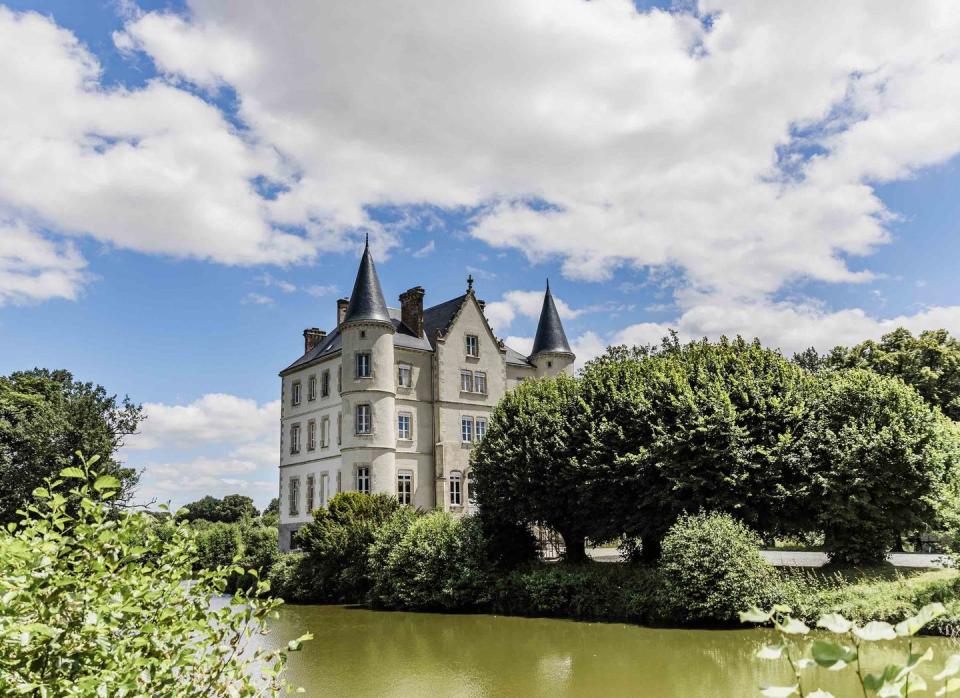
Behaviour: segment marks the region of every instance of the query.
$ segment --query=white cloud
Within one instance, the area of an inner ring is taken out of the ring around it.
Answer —
[[[71,242],[57,243],[32,230],[22,221],[7,223],[0,222],[0,304],[47,300],[53,298],[76,299],[84,285],[90,278],[86,270],[86,261]]]
[[[271,305],[275,303],[272,297],[262,294],[254,292],[250,292],[246,294],[241,302],[245,304],[262,305]]]
[[[874,182],[903,178],[960,152],[960,5],[950,0],[811,2],[795,5],[757,0],[700,0],[697,13],[713,17],[708,24],[690,12],[638,12],[629,0],[536,0],[387,2],[265,5],[254,0],[208,0],[192,2],[190,20],[151,12],[127,26],[128,42],[152,55],[162,70],[206,87],[228,81],[239,93],[242,115],[260,139],[296,163],[303,175],[268,206],[277,221],[323,220],[341,227],[368,224],[364,205],[375,203],[478,207],[470,233],[494,246],[519,248],[533,260],[559,257],[569,278],[604,280],[617,265],[677,267],[692,288],[727,298],[763,299],[794,279],[810,278],[833,283],[869,280],[871,272],[852,270],[845,261],[887,241],[890,215],[873,190]]]
[[[264,286],[268,288],[276,288],[285,293],[292,293],[297,290],[297,286],[283,279],[278,278],[268,273],[263,273],[257,276],[257,280]]]
[[[256,442],[276,431],[280,416],[280,400],[259,405],[256,401],[222,393],[210,393],[186,405],[170,405],[162,403],[144,403],[146,417],[138,434],[128,439],[124,448],[135,450],[162,448],[186,448],[204,444],[225,442],[237,445]]]
[[[431,239],[429,242],[419,249],[413,252],[413,256],[417,258],[422,258],[427,256],[435,250],[436,246],[435,240]]]
[[[542,310],[544,295],[544,291],[511,290],[504,293],[501,300],[487,303],[484,311],[487,318],[493,328],[498,331],[503,331],[509,327],[518,314],[533,319],[538,319]],[[554,296],[554,300],[559,314],[562,319],[572,319],[581,315],[585,310],[573,309],[561,299]]]
[[[330,284],[328,285],[312,285],[306,288],[307,293],[313,296],[320,297],[337,294],[338,288],[334,285]]]

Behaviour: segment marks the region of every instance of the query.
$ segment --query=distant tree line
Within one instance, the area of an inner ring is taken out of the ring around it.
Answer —
[[[833,559],[855,563],[879,560],[905,534],[956,525],[960,435],[953,419],[960,401],[960,344],[943,331],[925,332],[917,338],[900,329],[877,342],[836,349],[824,357],[812,349],[788,361],[780,352],[741,339],[680,343],[674,334],[657,347],[614,347],[586,365],[578,378],[561,377],[525,383],[506,395],[494,411],[484,440],[473,451],[472,464],[481,515],[508,524],[541,524],[562,534],[570,560],[583,560],[586,542],[628,541],[644,559],[657,559],[666,532],[682,514],[704,510],[730,513],[769,541],[775,537],[820,533]]]

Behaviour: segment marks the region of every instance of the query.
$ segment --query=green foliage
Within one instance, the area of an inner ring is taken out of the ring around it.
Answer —
[[[724,513],[701,513],[696,515],[680,517],[664,538],[660,563],[664,599],[672,616],[686,622],[731,622],[745,603],[760,605],[768,603],[777,595],[777,574],[759,553],[760,539],[748,527]]]
[[[258,584],[252,593],[237,592],[228,603],[214,603],[238,569],[223,567],[210,571],[193,571],[196,537],[185,523],[166,529],[146,513],[113,510],[111,506],[121,482],[112,475],[97,472],[78,455],[78,466],[69,467],[34,491],[27,518],[0,531],[0,692],[4,695],[69,696],[173,695],[187,697],[279,695],[286,687],[281,675],[286,659],[286,652],[265,652],[250,645],[251,638],[265,631],[266,620],[280,602],[266,599],[267,584]],[[309,635],[289,644],[292,651]]]
[[[655,351],[650,349],[630,355],[619,351],[588,364],[583,373],[582,399],[589,411],[590,454],[587,459],[596,475],[595,485],[584,493],[603,504],[599,506],[622,537],[642,539],[644,557],[655,560],[663,535],[681,513],[689,508],[729,512],[769,537],[803,529],[806,519],[803,497],[806,483],[805,465],[794,457],[793,442],[803,428],[810,381],[808,373],[776,352],[739,338],[711,343],[705,340],[681,345],[674,338]]]
[[[798,443],[798,457],[809,464],[812,480],[810,506],[816,517],[814,526],[825,533],[825,548],[833,560],[857,563],[882,561],[899,532],[924,528],[936,522],[958,462],[958,441],[955,427],[926,404],[916,391],[899,380],[861,369],[825,372],[819,375],[805,433]]]
[[[490,581],[489,567],[486,560],[479,522],[472,518],[456,518],[445,512],[437,511],[421,517],[403,520],[395,518],[390,525],[385,527],[371,549],[371,561],[382,562],[383,568],[375,573],[374,600],[384,607],[417,610],[454,610],[474,608],[485,603]]]
[[[508,525],[543,524],[557,531],[564,539],[569,560],[585,560],[585,539],[603,541],[608,533],[598,526],[605,520],[597,506],[601,503],[582,492],[584,483],[597,479],[581,460],[585,428],[590,419],[589,410],[580,398],[578,381],[564,375],[523,383],[503,396],[492,414],[486,435],[470,454],[478,503],[486,518]]]
[[[316,601],[316,595],[315,586],[311,577],[311,568],[307,556],[301,553],[284,553],[279,555],[277,559],[267,574],[267,580],[273,593],[288,602],[301,603],[308,603]]]
[[[762,660],[788,662],[795,682],[788,686],[769,686],[761,688],[761,695],[785,698],[795,695],[817,698],[833,698],[831,693],[818,689],[810,693],[808,685],[805,689],[804,670],[815,665],[834,671],[853,671],[866,697],[868,691],[878,696],[907,696],[916,691],[926,691],[930,686],[916,672],[918,665],[934,660],[932,648],[921,654],[913,654],[912,637],[928,624],[946,613],[945,607],[937,602],[923,607],[914,615],[895,625],[880,621],[873,621],[859,626],[838,613],[825,614],[817,621],[817,626],[831,634],[801,645],[797,642],[809,634],[811,628],[793,616],[790,606],[779,605],[766,612],[755,606],[740,614],[741,622],[772,623],[781,638],[776,644],[763,646],[755,655]],[[866,645],[873,642],[901,640],[905,658],[902,664],[891,664],[871,673],[864,657]],[[954,654],[947,658],[944,669],[932,679],[942,685],[937,696],[960,689],[960,655]],[[809,646],[810,657],[803,656],[803,648]]]
[[[197,501],[184,505],[185,512],[183,516],[188,520],[203,520],[214,522],[232,523],[257,517],[258,512],[253,503],[252,498],[237,494],[226,495],[222,500],[208,495]]]
[[[218,522],[202,528],[197,533],[197,554],[195,562],[195,569],[215,569],[220,566],[231,565],[240,554],[242,547],[241,534],[238,526]]]
[[[829,356],[826,363],[835,368],[865,368],[880,374],[898,378],[915,389],[930,404],[938,407],[951,419],[960,420],[960,342],[945,330],[924,331],[916,338],[906,329],[900,328],[883,336],[879,342],[867,341],[850,348],[836,347]]]
[[[72,454],[80,452],[99,457],[100,472],[119,478],[120,486],[115,501],[122,502],[128,499],[139,475],[133,470],[122,466],[113,458],[126,436],[133,434],[143,417],[142,408],[125,398],[121,401],[107,394],[102,386],[75,381],[69,372],[34,369],[0,377],[0,483],[0,524],[19,520],[17,512],[30,501],[33,490],[68,466],[78,467],[81,462]]]
[[[342,602],[361,602],[365,600],[370,588],[370,573],[368,565],[368,552],[377,530],[400,506],[396,498],[381,494],[367,495],[353,492],[335,494],[326,508],[315,509],[314,520],[301,527],[297,532],[301,548],[307,555],[307,565],[316,600]]]

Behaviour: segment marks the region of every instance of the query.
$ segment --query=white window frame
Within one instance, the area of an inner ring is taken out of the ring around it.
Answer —
[[[360,403],[355,406],[355,435],[369,435],[373,433],[372,418],[372,407],[370,403]]]
[[[320,474],[320,504],[325,507],[327,505],[329,492],[329,475],[326,471]]]
[[[398,440],[412,441],[412,430],[413,420],[412,413],[406,412],[399,412],[397,415],[398,420],[397,425],[397,434]],[[402,429],[403,420],[406,420],[406,430]],[[403,434],[405,430],[407,434]]]
[[[355,377],[359,379],[365,379],[372,378],[372,360],[371,353],[367,351],[362,352],[356,352],[355,357]],[[363,372],[360,368],[363,367]]]
[[[298,379],[292,383],[291,392],[291,406],[297,406],[301,404],[302,394],[302,382]]]
[[[290,454],[296,454],[300,453],[301,447],[301,425],[299,422],[291,425],[290,432]]]
[[[308,401],[312,401],[316,400],[317,396],[317,380],[316,375],[310,375],[308,382]]]
[[[474,358],[479,358],[479,336],[477,335],[465,334],[465,353],[467,357]]]
[[[462,476],[461,471],[455,470],[450,472],[449,485],[449,501],[451,506],[462,506]]]
[[[325,369],[322,374],[321,385],[321,397],[325,398],[329,396],[330,388],[330,373],[329,369]]]
[[[363,494],[371,494],[371,480],[370,467],[366,465],[356,466],[355,477],[356,491]]]
[[[337,442],[338,446],[342,444],[342,412],[338,412],[337,417]]]
[[[473,392],[474,382],[474,375],[473,371],[466,369],[460,369],[460,392]]]
[[[488,421],[486,417],[476,417],[474,420],[474,439],[477,443],[484,438],[487,428]]]
[[[307,450],[312,451],[316,449],[317,442],[316,435],[316,419],[312,419],[308,421],[308,429]]]
[[[400,469],[397,474],[397,496],[398,500],[401,505],[412,505],[413,493],[413,471],[408,469]]]
[[[290,477],[288,484],[288,514],[291,516],[299,516],[300,478],[298,477]]]
[[[320,425],[320,442],[321,448],[328,448],[330,444],[329,441],[329,425],[330,421],[328,416],[324,416],[321,420]]]
[[[401,388],[412,388],[412,376],[413,372],[411,364],[398,364],[397,381],[397,386]],[[406,381],[404,381],[404,375],[406,375]]]
[[[314,510],[315,506],[315,478],[313,474],[309,474],[306,478],[306,511],[309,515]]]
[[[462,443],[472,443],[474,435],[474,418],[471,416],[461,416],[461,439]]]
[[[487,394],[487,376],[485,371],[475,371],[473,377],[473,385],[475,393],[483,394]],[[482,390],[481,387],[481,381],[482,383]]]

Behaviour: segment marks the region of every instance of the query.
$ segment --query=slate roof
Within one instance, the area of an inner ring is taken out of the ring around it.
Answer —
[[[531,356],[544,352],[573,354],[562,326],[560,319],[549,285],[549,281],[547,281],[546,291],[532,351]]]
[[[367,240],[360,263],[352,294],[344,318],[344,323],[359,321],[371,321],[390,322],[391,318],[387,308]]]

